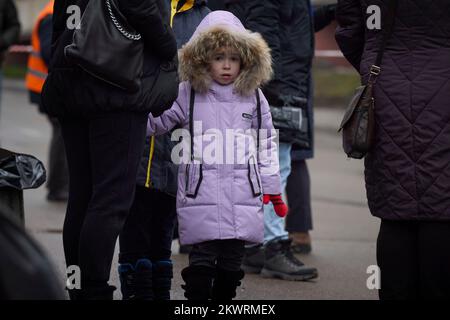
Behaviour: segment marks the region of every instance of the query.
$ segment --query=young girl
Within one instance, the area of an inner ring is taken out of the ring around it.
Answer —
[[[179,96],[173,107],[157,118],[149,117],[148,130],[150,134],[162,134],[177,126],[189,130],[187,142],[188,148],[183,150],[183,155],[189,154],[188,161],[180,165],[178,177],[177,208],[181,244],[195,244],[189,256],[189,266],[182,270],[186,298],[196,300],[230,300],[236,296],[236,289],[244,275],[240,268],[244,254],[244,244],[249,243],[259,243],[263,241],[263,202],[272,201],[279,216],[285,216],[287,209],[280,196],[281,192],[277,148],[269,106],[259,87],[270,78],[272,72],[270,50],[259,34],[249,32],[233,14],[223,11],[216,11],[209,14],[203,19],[190,40],[180,51],[180,75],[183,81],[180,85]],[[205,157],[211,153],[211,145],[203,142],[211,137],[210,132],[221,134],[223,143],[215,143],[215,162]],[[227,141],[229,129],[236,134],[237,141]],[[259,128],[264,129],[255,137],[250,132]],[[235,161],[234,154],[244,156]],[[227,155],[220,156],[223,150]],[[230,152],[233,156],[230,164]]]

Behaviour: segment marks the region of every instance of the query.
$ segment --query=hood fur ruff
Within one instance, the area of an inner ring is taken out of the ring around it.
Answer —
[[[234,48],[238,52],[241,59],[241,71],[234,83],[234,87],[237,93],[246,96],[253,94],[256,89],[269,81],[272,75],[271,58],[270,50],[267,44],[260,34],[251,32],[245,29],[237,18],[229,12],[221,11],[214,11],[206,16],[188,43],[183,46],[179,52],[180,67],[179,72],[182,81],[189,81],[194,89],[198,92],[203,93],[207,92],[213,80],[209,73],[209,62],[214,52],[220,47],[227,46]]]

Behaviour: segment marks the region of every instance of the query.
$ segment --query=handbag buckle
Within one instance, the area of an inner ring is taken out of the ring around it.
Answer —
[[[375,83],[377,78],[381,72],[381,67],[374,65],[372,65],[370,70],[370,74],[368,82],[373,84],[374,83]]]

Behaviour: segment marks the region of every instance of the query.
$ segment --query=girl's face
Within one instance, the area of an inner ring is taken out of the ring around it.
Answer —
[[[240,70],[241,61],[238,52],[231,48],[227,47],[218,49],[213,55],[210,65],[210,72],[213,79],[218,83],[222,85],[227,85],[233,83],[239,74]]]

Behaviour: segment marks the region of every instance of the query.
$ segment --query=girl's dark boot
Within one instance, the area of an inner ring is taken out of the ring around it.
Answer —
[[[236,288],[241,285],[241,281],[244,277],[245,273],[241,270],[237,271],[230,271],[219,268],[217,268],[217,274],[213,284],[212,293],[212,299],[215,301],[230,301],[236,297]]]
[[[213,280],[215,277],[216,272],[215,268],[208,267],[204,266],[188,266],[182,270],[181,275],[186,284],[181,287],[185,290],[184,296],[189,300],[203,300],[205,301],[211,299],[212,293],[211,294]]]
[[[153,300],[154,296],[153,292],[152,275],[153,266],[151,261],[148,259],[138,259],[135,265],[128,263],[123,263],[119,265],[119,273],[121,286],[122,298],[124,300]]]
[[[173,266],[172,261],[168,260],[160,261],[153,262],[153,286],[154,300],[161,301],[170,300],[170,294],[171,284],[173,276]]]

